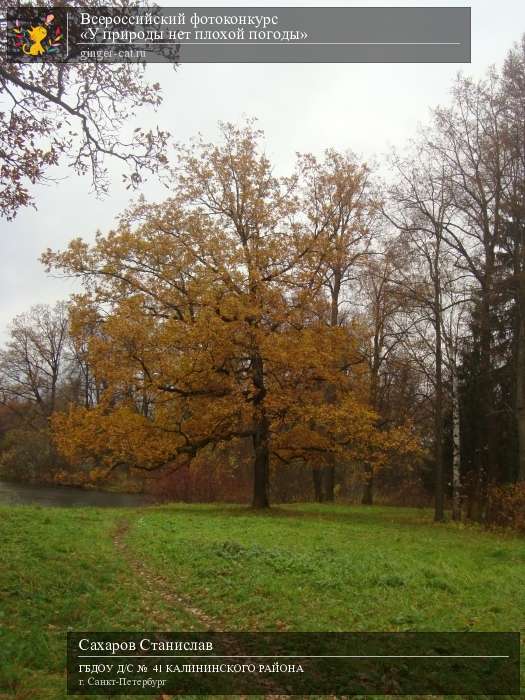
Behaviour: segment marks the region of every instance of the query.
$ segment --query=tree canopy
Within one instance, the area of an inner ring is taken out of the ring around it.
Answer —
[[[87,292],[76,299],[74,314],[76,328],[84,329],[84,319],[97,317],[88,346],[94,372],[106,387],[96,407],[74,407],[53,419],[58,445],[64,454],[75,459],[94,455],[109,467],[124,461],[147,470],[180,459],[192,459],[202,448],[237,439],[249,439],[254,449],[254,506],[267,507],[270,459],[284,462],[316,456],[320,460],[331,454],[380,463],[388,450],[413,450],[416,446],[408,428],[401,434],[376,428],[377,415],[369,404],[367,365],[359,351],[359,328],[330,324],[330,306],[321,290],[338,251],[326,243],[333,234],[332,217],[315,227],[304,213],[307,188],[301,187],[301,169],[289,177],[276,178],[260,144],[262,135],[249,124],[241,128],[223,124],[220,144],[198,142],[179,148],[172,198],[158,205],[142,203],[123,214],[118,228],[89,246],[77,238],[65,251],[42,256],[48,267],[81,277]],[[347,171],[346,187],[356,185]],[[332,396],[327,400],[326,386],[332,387]],[[338,181],[338,187],[345,187],[344,177]]]

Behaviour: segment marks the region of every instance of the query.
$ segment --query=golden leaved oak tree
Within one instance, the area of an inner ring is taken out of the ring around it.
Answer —
[[[194,457],[201,449],[237,439],[249,439],[253,447],[253,506],[263,508],[269,505],[269,460],[286,461],[342,454],[358,460],[384,460],[390,449],[412,449],[416,442],[409,434],[379,432],[375,427],[377,415],[369,408],[366,364],[358,361],[356,340],[347,327],[326,325],[327,301],[323,291],[323,247],[303,212],[298,176],[277,179],[261,149],[261,133],[248,126],[222,125],[222,141],[217,145],[196,141],[189,147],[179,147],[172,197],[158,206],[141,202],[123,215],[117,229],[104,236],[99,234],[93,247],[77,238],[61,253],[46,252],[42,258],[48,267],[83,278],[86,293],[75,300],[72,330],[84,337],[87,323],[90,330],[88,349],[90,365],[102,390],[96,406],[72,406],[68,412],[56,414],[53,423],[58,449],[71,460],[94,459],[106,470],[122,463],[149,470]],[[326,385],[334,386],[335,396],[326,401]]]

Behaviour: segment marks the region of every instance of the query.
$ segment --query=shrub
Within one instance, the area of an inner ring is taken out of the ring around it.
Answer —
[[[512,528],[521,532],[525,532],[525,483],[518,483],[516,484],[494,487],[489,490],[488,499],[488,504],[486,520],[487,524]]]

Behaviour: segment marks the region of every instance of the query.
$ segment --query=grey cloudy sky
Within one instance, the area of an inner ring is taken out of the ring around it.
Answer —
[[[508,50],[525,30],[525,0],[475,0],[471,2],[430,0],[405,1],[403,6],[472,6],[472,64],[451,64],[186,64],[176,71],[165,65],[148,66],[149,77],[159,81],[164,90],[164,103],[159,111],[141,114],[141,123],[158,124],[172,132],[176,140],[186,140],[199,131],[212,140],[218,120],[239,122],[248,117],[257,117],[266,134],[267,151],[281,172],[290,167],[296,151],[320,153],[326,148],[351,149],[366,159],[379,158],[393,146],[402,148],[420,123],[427,121],[430,108],[447,102],[450,89],[458,70],[478,77],[492,64],[501,64]],[[39,211],[25,210],[11,223],[1,220],[0,247],[0,340],[5,340],[8,320],[37,303],[51,303],[68,296],[73,287],[71,282],[48,277],[37,259],[45,248],[62,248],[74,236],[92,239],[97,229],[105,231],[111,227],[115,217],[129,202],[130,196],[121,183],[120,171],[116,170],[110,197],[100,201],[89,193],[89,180],[73,176],[64,169],[57,185],[35,188]],[[236,6],[321,5],[317,2],[216,2],[205,0],[201,6]],[[359,2],[330,2],[332,6],[396,6],[399,1]],[[165,197],[165,190],[151,180],[145,187],[145,195],[152,200]]]

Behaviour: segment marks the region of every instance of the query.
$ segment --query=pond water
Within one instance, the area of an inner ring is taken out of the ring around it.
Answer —
[[[33,505],[67,507],[73,506],[120,507],[135,507],[152,503],[153,499],[148,496],[137,494],[112,493],[71,487],[53,487],[29,485],[0,480],[0,505]]]

